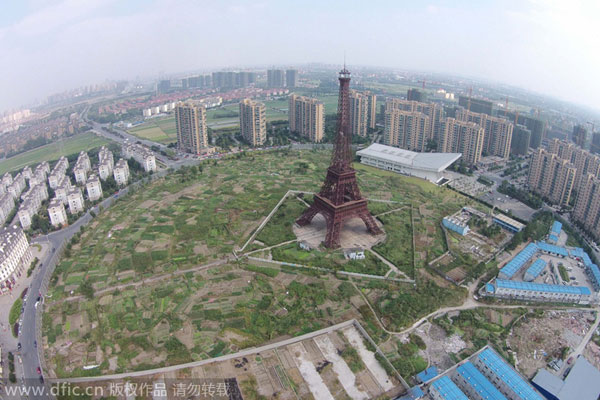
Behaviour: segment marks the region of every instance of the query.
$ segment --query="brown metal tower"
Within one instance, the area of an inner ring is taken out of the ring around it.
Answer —
[[[327,233],[324,246],[331,248],[336,248],[340,246],[340,231],[345,221],[357,217],[362,219],[370,233],[376,235],[382,232],[367,208],[367,201],[361,196],[356,179],[355,171],[352,167],[352,160],[351,143],[349,97],[350,73],[345,67],[339,74],[340,83],[337,118],[337,130],[332,159],[323,185],[319,193],[315,195],[313,203],[301,216],[296,222],[302,226],[310,224],[315,215],[320,213],[325,217],[327,225]]]

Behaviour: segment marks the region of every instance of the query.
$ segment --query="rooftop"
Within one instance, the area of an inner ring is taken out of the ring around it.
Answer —
[[[550,293],[560,293],[578,295],[591,295],[590,291],[587,287],[579,286],[557,285],[545,284],[529,282],[511,281],[510,280],[496,279],[496,287],[500,288],[520,290],[541,292]]]
[[[539,370],[532,381],[535,385],[543,389],[561,400],[574,400],[597,399],[600,395],[600,372],[583,357],[579,356],[576,361],[570,372],[567,376],[564,381],[544,369]]]
[[[542,241],[537,243],[538,246],[540,250],[560,255],[566,257],[570,254],[569,253],[566,248],[546,243]]]
[[[497,376],[521,399],[526,400],[543,400],[543,398],[512,368],[497,354],[492,349],[488,347],[480,353],[477,357]]]
[[[522,268],[524,264],[528,262],[536,253],[538,250],[538,246],[534,243],[530,243],[501,269],[500,273],[509,278],[513,276],[518,270]]]
[[[408,167],[431,171],[440,172],[444,170],[461,157],[462,153],[420,153],[385,145],[374,143],[364,149],[357,152],[357,156],[367,156],[385,160],[404,165]]]
[[[468,400],[468,398],[448,376],[444,376],[432,383],[431,387],[435,389],[444,399],[449,400]]]
[[[468,361],[457,368],[457,371],[479,395],[485,399],[494,400],[507,400],[505,396],[469,361]]]

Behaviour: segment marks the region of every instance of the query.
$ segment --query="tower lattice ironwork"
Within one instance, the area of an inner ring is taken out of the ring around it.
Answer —
[[[355,171],[352,166],[350,118],[349,88],[351,76],[349,71],[344,67],[339,74],[340,85],[337,118],[336,137],[331,162],[324,182],[319,193],[315,194],[313,203],[301,216],[296,222],[301,226],[310,224],[315,215],[320,213],[324,216],[327,226],[327,232],[324,246],[331,248],[336,248],[340,246],[340,232],[345,221],[357,217],[361,219],[365,224],[369,233],[376,235],[382,232],[367,208],[367,200],[362,197],[357,183]]]

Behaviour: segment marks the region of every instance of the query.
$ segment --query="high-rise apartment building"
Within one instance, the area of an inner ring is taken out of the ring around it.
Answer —
[[[424,103],[427,102],[427,98],[426,93],[418,89],[414,88],[411,88],[407,90],[407,100],[410,101],[415,101]]]
[[[600,239],[600,178],[589,173],[582,181],[577,197],[576,203],[572,215],[574,219],[582,224],[585,229],[593,235],[596,239]]]
[[[566,160],[573,164],[577,170],[575,178],[574,190],[578,192],[584,178],[589,174],[591,174],[596,177],[600,178],[600,157],[585,150],[572,143],[563,140],[553,139],[548,144],[548,151],[559,156],[559,158]]]
[[[177,147],[179,150],[195,154],[201,154],[207,151],[208,146],[205,110],[204,105],[199,105],[192,102],[186,102],[184,103],[178,103],[175,109],[175,117],[177,133]]]
[[[584,148],[586,143],[587,136],[587,132],[586,128],[582,125],[578,125],[580,124],[574,126],[572,134],[572,141],[578,146]]]
[[[600,154],[600,132],[596,133],[593,133],[592,138],[590,149],[591,152],[598,154]]]
[[[350,94],[350,126],[351,134],[363,137],[367,137],[368,104],[368,97],[362,93],[355,91],[351,91]]]
[[[486,114],[492,117],[493,113],[493,101],[477,98],[472,98],[471,96],[459,95],[459,105],[464,108],[472,112]]]
[[[294,69],[290,69],[286,70],[286,87],[291,88],[295,88],[298,84],[298,70]]]
[[[530,148],[535,149],[540,147],[546,135],[546,122],[538,118],[531,116],[520,114],[517,117],[517,123],[526,126],[531,132]],[[506,116],[509,120],[514,121],[516,116],[514,112],[506,112]]]
[[[367,128],[371,129],[375,129],[376,125],[376,120],[377,112],[376,108],[377,100],[377,96],[368,91],[363,93],[367,96]]]
[[[321,142],[323,138],[324,132],[325,116],[323,103],[316,99],[292,94],[289,98],[288,116],[289,122],[289,127],[291,132],[296,132],[308,138],[313,142]]]
[[[440,145],[440,151],[448,153],[462,153],[462,159],[468,164],[473,165],[480,161],[483,147],[484,137],[484,129],[474,122],[460,121],[454,118],[446,118],[444,125],[444,133],[441,138]]]
[[[463,109],[456,110],[456,119],[463,121],[474,122],[483,127],[485,132],[483,152],[487,154],[501,157],[507,159],[510,153],[513,128],[513,124],[509,121],[505,119],[481,113],[477,113]]]
[[[444,112],[442,107],[434,103],[423,103],[415,101],[410,101],[398,99],[388,99],[386,102],[384,112],[384,125],[387,118],[385,114],[394,110],[398,110],[422,113],[429,117],[429,132],[426,133],[425,142],[426,143],[430,140],[434,140],[439,150],[440,146],[441,138],[444,132],[443,120]]]
[[[266,113],[264,104],[250,99],[244,99],[239,103],[240,121],[240,127],[242,136],[253,146],[262,146],[266,140]]]
[[[267,86],[270,88],[279,88],[284,87],[285,81],[285,74],[283,70],[275,69],[271,69],[267,70]]]
[[[513,129],[513,133],[511,143],[511,154],[516,155],[526,155],[530,146],[531,135],[531,131],[527,127],[523,125],[517,124]]]
[[[407,111],[396,109],[386,112],[386,116],[384,132],[384,142],[386,145],[395,146],[408,150],[421,152],[426,150],[427,143],[431,133],[431,120],[426,114],[416,111]]]
[[[568,160],[560,158],[559,155],[555,154],[544,149],[538,149],[534,154],[531,161],[528,179],[528,184],[531,190],[548,199],[554,204],[564,205],[568,205],[570,200],[575,181],[576,169],[574,165]]]

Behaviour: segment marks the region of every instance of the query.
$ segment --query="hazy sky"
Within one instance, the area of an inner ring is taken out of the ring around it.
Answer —
[[[600,109],[600,52],[597,45],[600,34],[600,1],[554,1],[532,0],[496,1],[472,0],[423,2],[414,0],[365,1],[259,0],[254,1],[152,0],[3,0],[0,9],[0,111],[42,98],[49,94],[110,79],[130,78],[225,66],[280,64],[289,65],[310,62],[341,63],[345,49],[349,66],[356,64],[395,67],[480,77],[516,85]]]

